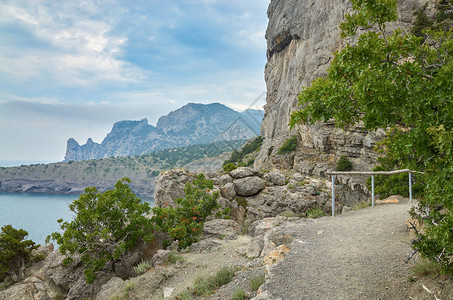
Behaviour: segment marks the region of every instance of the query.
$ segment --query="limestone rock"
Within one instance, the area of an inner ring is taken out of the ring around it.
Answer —
[[[333,58],[333,53],[344,46],[346,42],[340,38],[339,24],[344,20],[345,14],[353,11],[350,1],[326,0],[307,1],[289,0],[271,0],[268,10],[269,23],[266,31],[267,49],[267,63],[265,69],[265,77],[267,92],[265,109],[266,113],[262,126],[262,135],[264,139],[260,152],[254,163],[255,169],[272,169],[279,166],[283,169],[292,169],[302,173],[320,175],[335,168],[335,163],[341,155],[347,156],[358,170],[371,170],[376,163],[377,155],[373,150],[375,143],[383,137],[384,131],[371,132],[364,130],[363,126],[357,126],[344,130],[335,127],[333,123],[314,125],[299,125],[292,129],[288,127],[290,115],[298,106],[297,97],[302,87],[310,85],[313,80],[325,74]],[[414,18],[413,12],[423,6],[429,0],[398,0],[399,24],[408,30]],[[294,135],[298,136],[298,145],[294,154],[286,156],[277,155],[277,151],[268,151],[272,148],[277,150],[286,139]],[[351,187],[358,183],[363,191],[367,192],[365,182],[358,177],[350,179]],[[395,24],[390,24],[385,28],[390,31],[395,28]]]
[[[262,179],[256,176],[251,176],[253,177],[247,177],[233,180],[235,187],[235,188],[237,195],[242,196],[252,196],[263,190],[265,187],[265,181]]]
[[[233,182],[233,178],[230,175],[226,174],[219,177],[219,184],[222,186],[226,185],[227,183],[231,183]]]
[[[275,185],[285,185],[287,180],[285,175],[280,171],[279,170],[275,170],[269,173],[269,180]]]
[[[255,176],[259,174],[259,172],[249,167],[240,167],[230,172],[230,174],[234,179],[238,179],[251,176]]]
[[[220,192],[221,196],[229,200],[233,200],[236,195],[236,191],[235,186],[233,183],[227,183],[221,188]]]
[[[124,289],[124,280],[118,277],[112,277],[107,283],[102,286],[100,292],[96,295],[96,300],[107,300],[111,299],[114,295],[120,295],[123,293]]]
[[[203,234],[208,237],[214,237],[222,239],[235,239],[239,235],[241,230],[239,225],[236,221],[232,220],[222,219],[216,219],[205,222],[203,229]]]
[[[188,172],[184,170],[168,170],[163,172],[159,175],[155,185],[154,194],[154,199],[156,207],[174,206],[175,203],[174,200],[179,197],[181,198],[185,196],[184,192],[185,182],[193,181],[194,177]]]
[[[393,195],[385,199],[381,200],[377,200],[375,201],[377,205],[388,204],[395,204],[399,203],[399,200],[397,196]]]
[[[151,262],[153,267],[155,267],[155,268],[162,265],[167,261],[171,252],[172,251],[168,250],[161,249],[157,251],[157,252],[153,257]]]

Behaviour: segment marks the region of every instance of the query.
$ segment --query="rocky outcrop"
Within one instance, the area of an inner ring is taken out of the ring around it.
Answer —
[[[352,161],[354,170],[369,170],[376,162],[377,155],[373,150],[375,143],[383,137],[383,131],[367,132],[360,125],[344,130],[335,128],[333,124],[321,124],[313,126],[296,126],[291,132],[288,126],[290,113],[297,108],[297,96],[303,86],[307,86],[316,78],[324,75],[333,57],[333,53],[342,47],[345,43],[340,37],[339,25],[344,19],[345,14],[351,12],[351,2],[344,0],[312,0],[308,1],[288,0],[272,0],[268,9],[269,24],[266,32],[268,61],[265,70],[265,77],[267,88],[267,102],[265,106],[265,116],[262,126],[263,145],[259,154],[255,161],[255,169],[271,169],[275,168],[290,169],[309,174],[321,175],[327,170],[333,169],[338,158],[343,155]],[[412,12],[421,7],[428,0],[398,0],[399,18],[398,25],[408,28],[415,17]],[[298,147],[293,155],[276,155],[277,151],[272,151],[271,147],[278,149],[286,139],[294,135],[298,137]],[[351,188],[358,183],[366,191],[362,180],[357,177],[344,180]],[[387,30],[393,30],[394,25],[387,26]]]
[[[156,127],[149,125],[146,118],[139,121],[121,121],[114,124],[112,130],[100,144],[93,142],[90,138],[85,145],[79,145],[74,139],[70,138],[67,143],[67,148],[64,161],[74,161],[146,154],[158,150],[198,144],[206,144],[217,141],[246,140],[260,134],[260,125],[264,115],[263,111],[250,109],[240,113],[218,103],[205,105],[201,104],[190,103],[162,117],[158,121]]]
[[[265,218],[279,215],[290,216],[305,216],[311,209],[319,209],[328,214],[331,213],[330,194],[331,185],[330,181],[320,178],[302,176],[298,173],[290,173],[286,174],[282,172],[262,173],[247,167],[241,167],[226,174],[220,173],[210,173],[205,176],[214,182],[214,190],[220,191],[219,203],[225,208],[231,209],[232,219],[240,224],[246,226],[252,222]],[[184,189],[185,183],[194,181],[196,175],[185,170],[169,170],[160,174],[157,180],[154,196],[156,206],[174,205],[174,200],[178,197],[184,197]],[[353,197],[343,197],[339,195],[336,209],[340,211],[343,205],[354,201]]]

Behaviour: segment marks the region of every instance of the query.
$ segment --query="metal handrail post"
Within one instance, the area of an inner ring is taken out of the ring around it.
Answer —
[[[376,206],[375,205],[375,199],[374,184],[374,175],[371,175],[372,189],[372,207]]]
[[[409,195],[410,203],[412,203],[412,178],[411,174],[413,173],[409,172]]]
[[[332,185],[332,216],[335,216],[335,188],[334,175],[331,175]]]

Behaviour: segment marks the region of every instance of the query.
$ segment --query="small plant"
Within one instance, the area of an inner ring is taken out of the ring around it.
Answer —
[[[171,251],[167,259],[170,264],[174,264],[178,262],[184,262],[184,258],[181,255],[177,254],[177,251]]]
[[[285,141],[279,149],[277,153],[277,154],[281,155],[290,153],[295,151],[297,147],[297,137],[295,136],[292,137],[286,140]]]
[[[235,271],[235,267],[224,267],[219,270],[216,274],[212,276],[206,275],[201,275],[197,277],[194,281],[194,294],[201,296],[207,296],[213,293],[217,288],[230,282],[234,275]]]
[[[245,208],[247,208],[248,204],[246,199],[243,197],[236,197],[235,199],[239,206],[241,206]]]
[[[442,273],[442,267],[437,263],[427,259],[423,259],[415,264],[411,271],[413,277],[421,277],[428,276],[434,278],[439,277]]]
[[[229,163],[223,166],[223,170],[228,173],[236,169],[238,167],[233,163]]]
[[[357,210],[366,208],[367,207],[371,206],[371,203],[368,201],[361,201],[353,205],[353,210]]]
[[[307,210],[306,215],[307,218],[317,218],[321,217],[326,216],[326,213],[322,210],[318,208],[314,208]]]
[[[179,293],[176,297],[175,295],[175,300],[191,300],[193,299],[192,295],[190,291],[186,291]]]
[[[249,288],[253,291],[257,291],[261,285],[265,282],[265,278],[264,274],[260,274],[260,275],[255,276],[251,278],[249,285]]]
[[[336,171],[351,171],[352,169],[352,164],[348,159],[347,157],[343,156],[341,156],[338,161],[337,164]]]
[[[139,275],[143,274],[151,268],[151,263],[148,261],[144,261],[142,260],[138,265],[134,267],[134,271]]]
[[[297,187],[293,184],[288,184],[287,187],[290,191],[291,189],[291,191],[295,189]]]
[[[249,299],[249,297],[243,288],[239,288],[235,290],[232,296],[232,300],[244,300]]]

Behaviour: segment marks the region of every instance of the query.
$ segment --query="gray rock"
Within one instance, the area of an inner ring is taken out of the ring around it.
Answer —
[[[96,300],[108,300],[112,298],[113,296],[122,294],[124,290],[124,280],[118,277],[112,277],[107,283],[102,286],[100,292],[96,295]]]
[[[262,179],[256,176],[251,176],[253,177],[248,177],[244,178],[236,179],[233,181],[237,195],[246,197],[247,196],[252,196],[263,190],[265,187],[265,181]]]
[[[352,8],[350,1],[326,0],[307,1],[291,0],[271,0],[268,10],[269,21],[266,33],[267,47],[267,62],[265,70],[265,79],[268,93],[267,93],[265,109],[266,113],[262,125],[263,144],[254,164],[255,169],[272,169],[279,166],[307,174],[324,173],[326,163],[330,169],[335,169],[335,163],[341,154],[350,157],[357,170],[372,170],[378,156],[373,149],[376,142],[385,135],[382,131],[372,132],[366,131],[361,125],[342,130],[335,127],[333,123],[317,125],[299,125],[292,129],[288,127],[290,115],[298,106],[297,97],[302,86],[308,86],[315,79],[325,74],[333,58],[333,53],[344,46],[345,42],[341,40],[339,25],[344,19],[345,14],[350,13]],[[409,29],[415,17],[411,14],[429,1],[426,0],[398,0],[399,25]],[[298,135],[298,145],[293,157],[277,155],[276,149],[288,138],[294,135]],[[357,176],[351,179],[361,184],[362,190],[366,192],[366,185]],[[389,31],[395,29],[395,24],[389,24],[385,29]],[[271,147],[275,148],[269,156],[268,151]]]
[[[219,249],[221,245],[220,241],[214,238],[207,238],[191,245],[190,247],[190,251],[194,252],[205,253],[218,250]]]
[[[230,172],[230,174],[234,179],[238,179],[246,177],[258,175],[259,172],[249,167],[240,167]]]
[[[222,197],[219,197],[218,199],[218,203],[219,203],[222,209],[229,208],[231,207],[231,202],[228,200]]]
[[[236,195],[236,191],[235,186],[233,183],[226,183],[220,190],[220,192],[221,196],[229,200],[233,200]]]
[[[159,249],[156,254],[152,257],[152,261],[151,262],[153,267],[155,267],[155,268],[162,265],[167,261],[171,251],[169,250]]]
[[[220,180],[219,184],[222,186],[226,185],[227,183],[231,183],[233,182],[233,178],[230,175],[226,174],[221,176],[220,175],[219,182]]]
[[[298,181],[302,181],[305,180],[305,176],[301,175],[301,174],[297,172],[293,174],[293,176],[294,180]]]
[[[275,170],[269,173],[269,180],[275,185],[279,185],[281,186],[286,184],[286,177],[282,172],[278,170]]]
[[[240,233],[240,226],[237,222],[233,220],[221,219],[213,219],[215,220],[208,221],[204,223],[203,234],[207,237],[215,237],[221,239],[235,239]]]
[[[262,234],[261,236],[256,236],[252,239],[246,252],[247,257],[252,258],[256,258],[260,256],[263,248],[264,246],[264,242]]]

